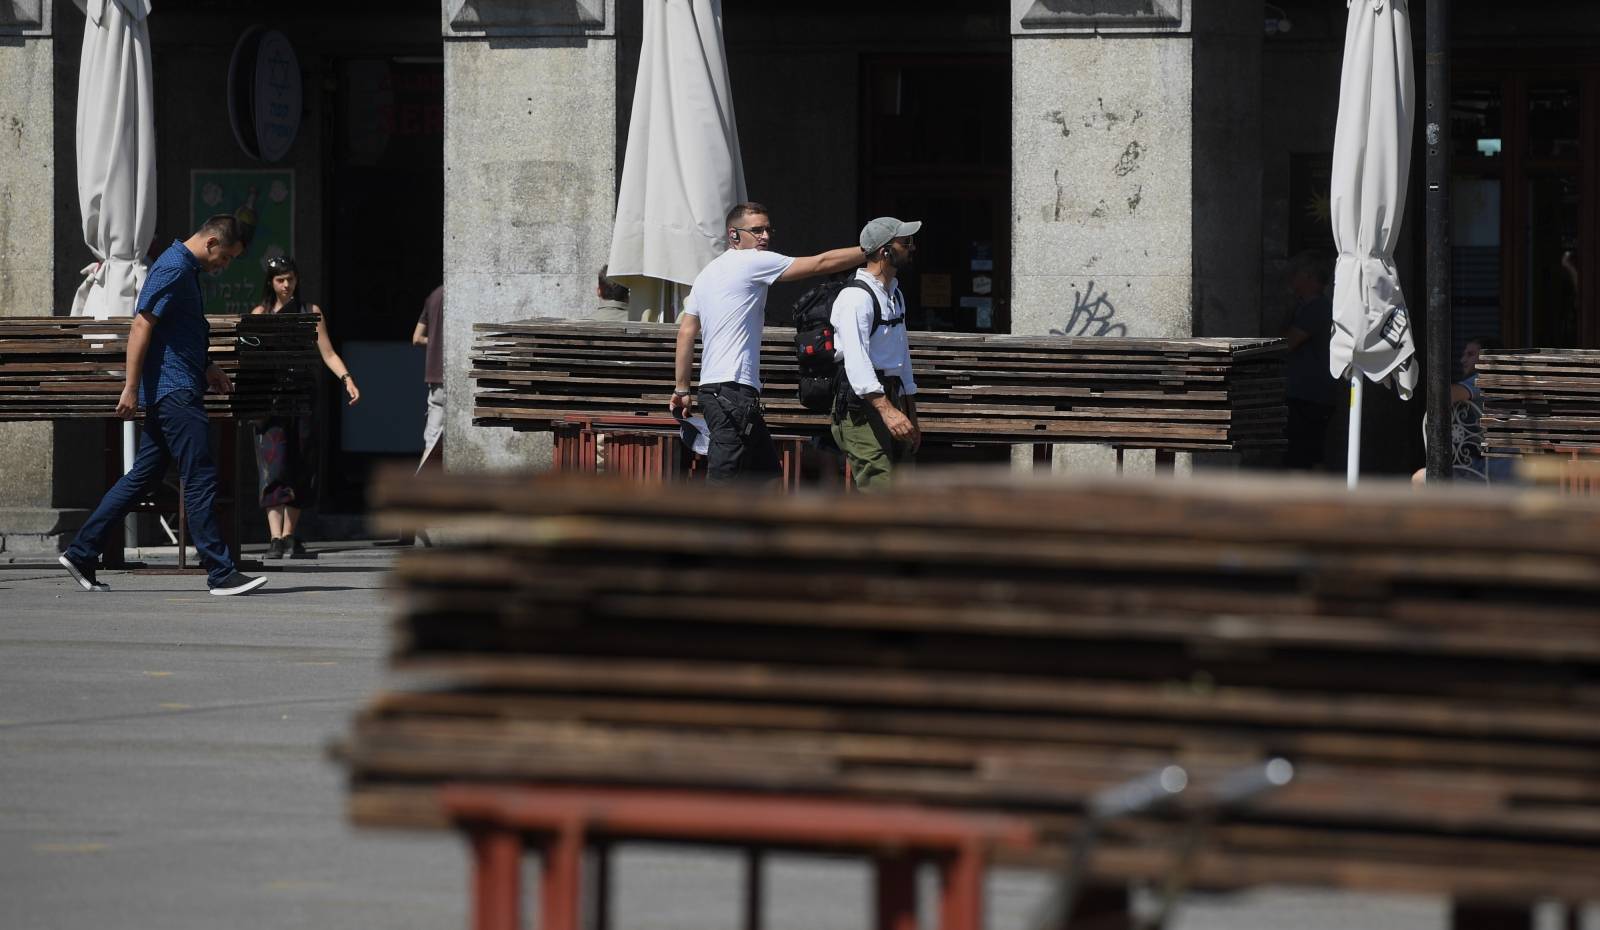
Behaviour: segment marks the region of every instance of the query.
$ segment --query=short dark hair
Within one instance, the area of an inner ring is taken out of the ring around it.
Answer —
[[[760,203],[751,201],[737,203],[729,211],[726,216],[725,228],[732,228],[745,216],[752,214],[770,215],[767,207]]]
[[[1479,347],[1480,353],[1487,352],[1496,352],[1503,351],[1504,347],[1500,340],[1496,337],[1492,336],[1481,336],[1469,340],[1469,344],[1476,343]]]
[[[225,247],[231,247],[236,244],[243,244],[248,248],[249,236],[244,225],[233,216],[228,214],[219,214],[208,217],[196,233],[216,238]]]
[[[606,300],[624,302],[629,299],[629,288],[610,280],[607,276],[607,265],[603,265],[599,270],[597,278],[598,288],[602,298]]]

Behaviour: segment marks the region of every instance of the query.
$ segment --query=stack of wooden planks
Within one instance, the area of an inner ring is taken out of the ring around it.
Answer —
[[[0,318],[0,420],[44,420],[111,417],[124,384],[129,321],[60,317],[28,318]],[[207,394],[204,402],[211,417],[245,419],[310,413],[314,401],[315,379],[320,360],[316,345],[315,319],[308,315],[210,317],[209,359],[230,376],[234,389],[231,395]]]
[[[1279,445],[1285,415],[1282,342],[1266,340],[1026,337],[914,332],[909,335],[919,396],[917,407],[924,436],[931,441],[1027,443],[1096,443],[1131,448],[1239,450]],[[474,416],[478,424],[544,431],[565,415],[661,417],[672,385],[675,325],[551,320],[499,324],[477,324],[471,376],[476,382]],[[763,402],[768,423],[777,432],[805,434],[827,429],[827,415],[808,412],[798,404],[792,329],[767,328],[762,341]]]
[[[884,495],[789,495],[634,484],[590,476],[383,478],[374,492],[385,528],[436,526],[460,543],[403,556],[395,570],[398,686],[366,706],[342,750],[352,777],[351,816],[364,825],[438,826],[437,785],[473,781],[756,790],[907,801],[1027,815],[1053,839],[1043,858],[1059,857],[1092,792],[1172,762],[1187,767],[1199,798],[1233,768],[1279,754],[1296,763],[1294,784],[1218,822],[1196,869],[1200,884],[1288,883],[1525,899],[1592,895],[1600,854],[1600,503],[1530,491],[1504,495],[1364,486],[1360,496],[1314,481],[1073,482],[925,472]],[[1184,807],[1111,825],[1095,867],[1109,877],[1160,879],[1183,827]]]
[[[1522,350],[1503,350],[1483,354],[1477,364],[1477,385],[1483,393],[1482,425],[1487,454],[1564,453],[1600,453],[1600,350],[1538,348]]]

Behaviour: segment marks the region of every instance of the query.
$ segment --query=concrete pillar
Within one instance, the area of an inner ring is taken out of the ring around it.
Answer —
[[[445,206],[444,259],[447,416],[445,462],[450,470],[513,468],[548,464],[547,436],[472,427],[470,363],[473,324],[542,316],[573,317],[592,307],[595,274],[607,258],[615,203],[616,143],[616,0],[443,0],[445,79]]]
[[[0,316],[39,316],[53,313],[56,135],[54,34],[52,0],[8,0],[0,3],[0,159],[6,166],[0,178]],[[54,477],[57,456],[50,422],[0,424],[0,559],[55,550],[62,533],[76,526],[71,513],[55,508]]]
[[[1263,30],[1259,5],[1239,0],[1100,0],[1096,3],[1066,4],[1044,0],[1012,0],[1013,98],[1012,332],[1027,335],[1167,337],[1259,335],[1260,326],[1260,52]],[[1065,458],[1090,460],[1105,457],[1069,450]]]

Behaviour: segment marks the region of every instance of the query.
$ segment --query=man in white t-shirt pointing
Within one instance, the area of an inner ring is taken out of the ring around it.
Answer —
[[[748,201],[734,206],[725,219],[729,248],[698,273],[680,321],[675,355],[675,388],[668,407],[675,417],[686,417],[690,411],[694,345],[697,337],[703,342],[698,396],[709,434],[707,481],[720,484],[741,476],[769,480],[781,472],[779,457],[763,418],[760,402],[760,342],[770,284],[831,274],[861,265],[866,255],[860,247],[850,246],[807,257],[788,257],[769,250],[773,231],[766,207]]]

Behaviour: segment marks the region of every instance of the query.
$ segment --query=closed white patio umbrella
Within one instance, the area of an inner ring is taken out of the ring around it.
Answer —
[[[1407,0],[1346,0],[1349,9],[1331,179],[1330,202],[1334,240],[1338,249],[1330,353],[1330,374],[1351,384],[1351,400],[1347,478],[1354,487],[1359,470],[1362,389],[1365,380],[1387,382],[1409,400],[1418,377],[1409,312],[1393,261],[1405,207],[1413,126],[1414,86],[1413,60]]]
[[[721,0],[644,0],[641,53],[608,264],[608,276],[655,301],[657,310],[677,306],[678,285],[687,287],[705,265],[724,250],[723,223],[727,208],[747,198],[722,36]]]
[[[72,315],[102,318],[131,315],[148,267],[144,258],[154,234],[156,185],[152,68],[148,28],[149,0],[87,0],[76,118],[76,148],[78,187],[85,242],[96,261],[84,269],[85,278],[74,300]]]
[[[104,318],[131,316],[148,270],[145,257],[154,234],[156,204],[155,133],[151,53],[147,22],[151,0],[88,0],[80,3],[86,15],[76,116],[76,155],[79,198],[85,242],[96,260],[82,270],[85,277],[74,298],[71,315]],[[135,426],[129,421],[123,430],[123,470],[130,470],[135,452]]]

